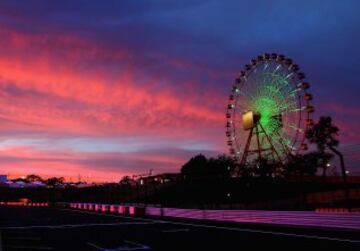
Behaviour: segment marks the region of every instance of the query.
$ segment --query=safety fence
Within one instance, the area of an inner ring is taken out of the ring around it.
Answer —
[[[256,215],[261,212],[262,216],[265,214],[270,216],[275,214],[273,212],[282,214],[285,212],[267,211],[237,210],[213,210],[191,209],[168,208],[156,207],[152,207],[144,205],[136,206],[138,205],[125,205],[111,204],[89,203],[69,203],[67,206],[71,208],[76,209],[101,212],[106,213],[111,213],[126,214],[136,216],[159,216],[170,217],[183,218],[194,219],[217,220],[224,220],[237,218],[240,216],[246,216],[252,219],[256,218]]]
[[[16,206],[33,207],[48,207],[49,205],[49,203],[47,202],[21,202],[5,201],[7,202],[1,201],[0,204],[0,206]]]
[[[104,213],[126,215],[143,217],[144,216],[152,216],[198,220],[249,223],[273,224],[282,225],[322,227],[327,227],[360,230],[360,212],[349,212],[344,208],[338,208],[333,210],[325,208],[320,208],[314,211],[278,211],[256,210],[212,210],[194,209],[166,208],[141,204],[113,204],[91,203],[81,203],[77,202],[69,203],[63,202],[50,205],[55,207],[66,208]],[[30,202],[26,203],[22,202],[0,202],[0,205],[11,206],[47,207],[50,204],[46,202]]]
[[[190,209],[168,208],[147,207],[145,211],[146,215],[155,216],[161,216],[177,218],[181,218],[211,221],[218,221],[238,223],[252,223],[269,224],[295,226],[310,227],[335,228],[346,229],[353,229],[360,230],[360,212],[348,212],[347,209],[337,209],[337,211],[333,211],[324,209],[320,209],[319,211],[277,211],[255,210],[210,210]]]
[[[135,206],[131,205],[131,206],[127,205],[109,204],[89,203],[68,203],[70,204],[66,204],[71,208],[84,210],[102,212],[106,212],[122,214],[126,214],[134,216],[145,216],[145,207],[141,206]]]

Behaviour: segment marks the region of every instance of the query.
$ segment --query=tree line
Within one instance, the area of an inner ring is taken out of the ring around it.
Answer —
[[[262,177],[273,177],[278,176],[277,172],[280,164],[282,165],[282,177],[293,176],[315,176],[320,170],[325,177],[330,167],[329,163],[334,156],[333,152],[339,146],[339,141],[337,137],[340,129],[332,123],[331,117],[320,117],[319,121],[306,132],[306,139],[315,146],[313,151],[302,154],[288,156],[288,160],[283,164],[266,159],[257,159],[252,162],[247,163],[245,167],[237,168],[235,160],[229,156],[224,155],[220,155],[216,158],[211,158],[207,159],[204,155],[200,154],[193,157],[181,167],[181,173],[188,177],[229,177],[234,176],[247,177],[251,176]]]

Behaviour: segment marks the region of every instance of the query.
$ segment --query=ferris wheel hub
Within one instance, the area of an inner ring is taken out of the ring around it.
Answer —
[[[253,128],[257,125],[260,120],[261,117],[260,113],[251,111],[248,111],[242,115],[243,128],[245,131]]]

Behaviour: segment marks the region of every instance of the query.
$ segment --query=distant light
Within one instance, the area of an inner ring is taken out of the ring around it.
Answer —
[[[329,163],[327,163],[326,166],[329,167],[332,165]]]
[[[141,186],[142,184],[143,186],[144,182],[141,178],[140,183]]]
[[[230,197],[232,195],[229,193],[227,193],[227,197]]]
[[[231,169],[229,165],[227,168],[227,170],[230,170]]]
[[[348,170],[346,170],[345,173],[348,174],[351,172]]]

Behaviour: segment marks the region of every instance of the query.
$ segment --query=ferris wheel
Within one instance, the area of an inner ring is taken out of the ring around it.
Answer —
[[[309,83],[305,82],[305,74],[299,71],[299,66],[290,59],[275,53],[270,54],[266,53],[252,60],[240,72],[239,76],[235,79],[227,108],[226,117],[226,129],[227,143],[230,148],[230,153],[235,159],[241,168],[245,167],[251,162],[263,159],[273,161],[281,165],[291,156],[298,154],[300,151],[307,150],[307,145],[305,142],[305,133],[307,129],[313,125],[313,120],[310,115],[314,112],[314,108],[311,104],[313,97],[308,91],[310,87]]]

